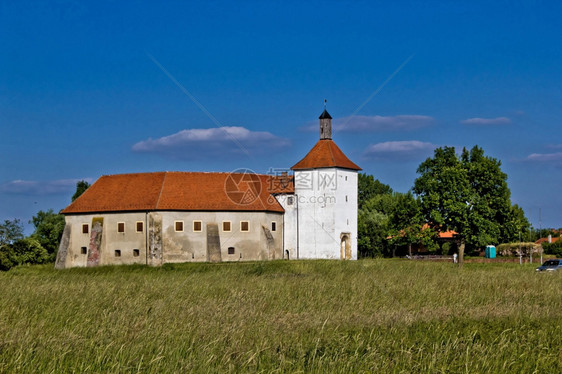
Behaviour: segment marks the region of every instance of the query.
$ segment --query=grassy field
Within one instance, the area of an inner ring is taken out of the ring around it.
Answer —
[[[0,372],[34,373],[89,372],[375,372],[523,372],[562,373],[562,274],[537,274],[533,265],[503,264],[468,264],[461,270],[448,263],[399,260],[362,260],[350,262],[330,261],[282,261],[262,263],[183,264],[152,268],[142,266],[55,270],[50,266],[20,267],[0,275]]]

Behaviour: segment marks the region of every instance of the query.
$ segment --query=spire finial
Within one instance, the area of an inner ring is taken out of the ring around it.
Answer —
[[[324,110],[326,110],[327,103],[327,99],[324,99]]]

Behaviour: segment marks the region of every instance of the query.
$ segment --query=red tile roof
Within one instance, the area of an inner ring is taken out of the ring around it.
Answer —
[[[351,161],[345,155],[331,139],[320,139],[305,157],[290,169],[297,170],[319,168],[325,168],[336,167],[354,170],[361,170],[361,168]]]
[[[454,237],[454,236],[458,234],[456,232],[452,230],[447,230],[449,231],[441,232],[439,234],[439,238],[444,239],[450,239]]]
[[[546,238],[541,238],[536,241],[535,243],[537,244],[548,243],[548,237],[544,237]],[[559,238],[561,237],[551,237],[551,243],[554,243],[561,239]]]
[[[441,239],[450,239],[454,238],[457,234],[456,232],[452,230],[447,230],[449,231],[440,232],[437,236]],[[422,231],[430,228],[429,224],[425,223],[427,224],[422,225],[421,229]],[[402,237],[406,234],[404,230],[400,230],[400,234]],[[393,236],[388,236],[387,239],[389,239],[393,238]]]
[[[272,176],[249,173],[235,173],[173,172],[156,172],[102,176],[76,200],[60,213],[66,214],[102,212],[133,211],[176,210],[185,211],[259,211],[284,212],[284,210],[273,196],[269,186]]]
[[[294,175],[278,175],[276,176],[268,176],[268,189],[270,193],[275,194],[294,194]]]

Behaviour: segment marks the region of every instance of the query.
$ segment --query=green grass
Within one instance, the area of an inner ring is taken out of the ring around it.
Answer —
[[[426,373],[455,372],[562,372],[562,274],[536,274],[534,265],[504,264],[467,264],[460,270],[449,263],[399,260],[363,260],[350,262],[330,261],[276,261],[272,262],[168,265],[158,268],[139,266],[106,267],[56,271],[50,266],[19,267],[0,275],[0,372],[34,373],[91,372],[340,372],[422,372]]]

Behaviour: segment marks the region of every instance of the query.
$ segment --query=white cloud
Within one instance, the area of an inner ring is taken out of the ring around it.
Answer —
[[[0,185],[0,192],[8,194],[29,195],[52,195],[68,193],[74,192],[78,181],[85,180],[91,183],[92,179],[90,178],[83,179],[66,179],[47,181],[14,180]]]
[[[492,125],[506,125],[511,123],[511,119],[510,119],[506,117],[498,117],[496,118],[471,118],[464,120],[461,121],[462,124],[471,125],[485,126]]]
[[[257,153],[264,152],[268,150],[287,147],[291,144],[288,139],[276,136],[268,132],[256,131],[251,131],[243,127],[233,126],[224,126],[226,127],[203,129],[188,129],[180,131],[174,134],[155,139],[150,138],[139,142],[133,145],[132,150],[136,152],[159,153],[165,154],[177,158],[181,158],[213,155],[218,153],[231,155],[256,152]]]
[[[377,115],[373,116],[365,116],[358,115],[338,118],[333,120],[333,126],[335,131],[348,132],[380,132],[403,131],[408,131],[430,126],[434,121],[434,117],[423,115],[409,115],[381,116]],[[317,122],[313,122],[300,129],[307,131],[315,131],[319,126]]]
[[[562,162],[562,152],[557,152],[555,153],[543,153],[545,154],[535,153],[531,154],[525,159],[528,161],[546,163],[558,163]]]
[[[421,158],[429,156],[437,146],[431,143],[413,140],[409,141],[392,141],[379,143],[371,145],[365,150],[364,155],[368,157],[390,159],[400,159],[400,160]]]

